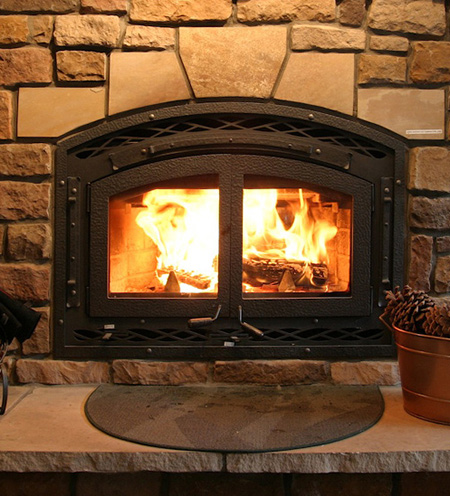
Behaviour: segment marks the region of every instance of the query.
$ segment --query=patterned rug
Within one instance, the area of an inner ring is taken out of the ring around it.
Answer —
[[[152,446],[174,449],[221,452],[257,452],[287,450],[328,443],[358,434],[374,425],[380,418],[384,410],[383,398],[377,386],[316,385],[276,386],[164,386],[101,385],[87,398],[85,410],[88,419],[95,427],[108,434],[121,439]]]

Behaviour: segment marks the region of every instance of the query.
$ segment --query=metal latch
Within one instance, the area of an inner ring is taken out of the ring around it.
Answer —
[[[188,327],[191,329],[195,329],[203,327],[208,325],[217,320],[221,310],[221,305],[218,305],[218,307],[216,313],[213,317],[209,317],[193,318],[188,320]]]
[[[249,334],[254,336],[260,338],[264,336],[264,332],[254,326],[243,321],[243,311],[242,306],[238,306],[239,312],[239,320],[241,327],[249,333]]]

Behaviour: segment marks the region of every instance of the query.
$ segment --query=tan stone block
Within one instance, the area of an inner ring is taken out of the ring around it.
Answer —
[[[66,13],[75,11],[78,7],[79,0],[1,0],[0,5],[0,11],[25,12],[43,12]]]
[[[151,26],[128,25],[123,43],[124,47],[134,48],[157,49],[175,49],[175,28],[166,28]]]
[[[413,289],[426,291],[426,292],[430,291],[430,279],[432,268],[433,246],[433,239],[431,236],[419,235],[412,235],[410,242],[410,258],[408,283]]]
[[[369,26],[374,29],[396,32],[419,34],[436,35],[441,36],[445,34],[446,26],[446,16],[444,0],[373,0],[372,4],[369,11]]]
[[[239,21],[252,23],[261,22],[279,22],[302,21],[312,21],[329,22],[335,20],[335,0],[287,0],[280,2],[277,0],[238,0],[238,7],[237,16]]]
[[[12,356],[6,356],[3,362],[6,370],[6,375],[8,376],[8,380],[9,384],[14,384],[15,380],[15,374],[16,358]],[[15,352],[19,349],[18,343],[15,338],[8,347],[8,352]],[[17,348],[15,347],[17,343]],[[8,404],[9,406],[9,401]]]
[[[121,14],[127,12],[127,0],[81,0],[81,11],[84,13],[116,13]]]
[[[280,83],[275,95],[276,98],[304,103],[319,106],[352,115],[353,111],[354,85],[354,63],[355,59],[353,54],[337,53],[320,53],[307,52],[303,53],[292,53],[289,59]]]
[[[339,20],[341,24],[353,26],[361,26],[364,21],[366,13],[366,0],[343,0],[339,5]]]
[[[5,85],[12,85],[24,83],[50,83],[52,79],[53,62],[50,50],[38,47],[20,47],[22,48],[6,49],[0,50],[0,84]]]
[[[113,369],[113,377],[114,383],[132,384],[175,385],[203,383],[207,382],[209,366],[207,363],[197,362],[149,362],[129,360],[115,360],[112,365]]]
[[[32,24],[32,33],[33,39],[36,43],[43,44],[49,44],[52,38],[53,32],[54,20],[53,16],[40,15],[42,16],[33,16],[29,18]]]
[[[450,193],[450,147],[442,147],[434,146],[432,147],[418,147],[411,149],[409,163],[409,177],[408,188],[415,189]]]
[[[0,90],[0,139],[13,139],[13,94],[9,91],[4,91]]]
[[[0,175],[9,176],[19,176],[23,177],[39,175],[48,175],[52,173],[53,155],[52,145],[43,143],[21,144],[15,143],[0,145]]]
[[[384,36],[378,35],[372,35],[370,38],[370,49],[376,51],[404,52],[407,52],[409,48],[409,42],[408,38],[400,36],[388,35]]]
[[[50,224],[34,223],[32,224],[20,223],[8,225],[6,253],[8,259],[16,261],[27,260],[31,261],[36,260],[46,260],[51,257],[52,247],[52,236]]]
[[[5,243],[6,225],[2,224],[0,224],[0,256],[4,256],[3,255],[5,251],[4,248]]]
[[[160,494],[163,477],[162,473],[144,472],[137,473],[110,473],[106,474],[98,473],[81,473],[77,475],[76,484],[76,494],[87,496],[96,496],[117,495],[124,496],[153,495],[155,496]]]
[[[57,69],[57,73],[59,81],[104,81],[106,78],[106,56],[104,53],[83,51],[60,51],[56,53]]]
[[[80,126],[105,117],[105,91],[103,87],[78,88],[48,87],[50,88],[20,88],[19,95],[18,126],[18,135],[24,137],[38,136],[47,137],[59,136]]]
[[[329,366],[328,362],[311,360],[309,361],[295,360],[245,360],[240,361],[216,361],[214,368],[214,381],[220,383],[281,385],[304,384],[323,382],[327,382],[330,378],[329,373]]]
[[[57,16],[55,23],[54,37],[56,45],[61,46],[71,46],[75,45],[88,46],[117,47],[118,45],[121,30],[119,17],[108,15],[95,15],[87,14],[80,16]]]
[[[400,378],[397,361],[362,361],[360,362],[337,362],[331,363],[331,376],[333,381],[338,384],[370,385],[372,384],[388,386],[400,385]]]
[[[21,359],[17,361],[16,370],[19,383],[63,384],[102,383],[109,382],[109,367],[107,363],[90,361],[83,362],[69,361],[43,360]]]
[[[286,29],[282,27],[263,26],[250,28],[231,27],[223,28],[180,28],[180,53],[196,97],[242,96],[266,98],[270,96],[277,78],[286,53]]]
[[[393,83],[397,84],[406,82],[406,78],[407,62],[406,58],[389,55],[384,55],[362,54],[359,60],[358,83],[361,84],[366,84]]]
[[[406,88],[360,88],[358,92],[358,117],[382,126],[410,139],[442,139],[444,135],[445,121],[445,96],[443,90],[426,90]]]
[[[18,264],[6,264],[0,264],[0,287],[14,298],[23,301],[30,301],[36,304],[46,303],[49,299],[51,272],[51,266],[48,264],[43,265],[27,264],[22,263]]]
[[[232,10],[232,5],[230,0],[216,0],[212,2],[209,0],[131,0],[130,20],[135,21],[166,22],[181,23],[199,21],[225,21],[231,16]]]
[[[171,52],[115,52],[111,54],[110,73],[109,113],[113,114],[127,110],[169,101],[188,99],[190,94],[179,63],[175,53]],[[138,80],[140,85],[135,85]]]
[[[23,43],[27,42],[28,37],[29,33],[28,22],[28,17],[24,15],[11,15],[9,16],[0,16],[0,44],[10,44]]]
[[[46,183],[37,184],[12,181],[4,181],[0,183],[0,197],[2,200],[0,203],[0,219],[5,220],[45,219],[48,219],[49,214],[50,196],[50,184]]]
[[[311,50],[315,49],[330,50],[360,51],[364,50],[366,42],[366,35],[365,31],[361,29],[347,28],[331,26],[294,25],[292,29],[292,50]]]
[[[412,47],[413,51],[412,56],[409,74],[412,81],[416,83],[450,83],[450,42],[442,42],[428,41],[426,42],[416,42],[412,43]]]
[[[22,352],[24,355],[41,354],[47,354],[51,352],[50,339],[50,308],[33,308],[41,314],[41,317],[31,337],[23,342],[22,347]]]
[[[412,227],[428,229],[445,230],[450,229],[450,198],[445,197],[439,198],[416,197],[412,197],[410,203],[410,226]]]
[[[444,236],[442,237],[437,237],[436,242],[437,252],[440,253],[450,252],[450,236]]]
[[[446,293],[450,292],[450,256],[442,256],[437,258],[435,272],[435,283],[434,288],[437,293]]]

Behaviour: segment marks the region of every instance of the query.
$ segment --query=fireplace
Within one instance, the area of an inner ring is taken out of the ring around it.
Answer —
[[[287,104],[251,101],[205,102],[167,105],[102,124],[59,143],[57,162],[55,278],[55,311],[57,356],[62,357],[210,358],[391,356],[393,343],[377,320],[384,305],[384,292],[403,281],[404,145],[393,137],[356,121]]]

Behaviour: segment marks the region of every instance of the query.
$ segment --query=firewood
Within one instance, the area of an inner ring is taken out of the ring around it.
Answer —
[[[312,285],[317,287],[321,287],[327,284],[329,273],[327,265],[323,263],[315,263],[310,265],[311,271],[311,281]]]
[[[265,284],[272,284],[279,285],[283,276],[283,274],[286,270],[291,274],[293,282],[297,286],[299,282],[305,274],[306,267],[306,263],[302,261],[272,260],[267,259],[244,259],[243,263],[244,281],[255,287],[259,287]]]
[[[299,288],[321,288],[327,284],[329,279],[329,271],[326,263],[308,263],[304,261],[254,259],[244,259],[243,264],[243,281],[254,287],[261,287],[269,285],[280,286],[286,273],[289,273],[293,286]]]
[[[181,270],[176,270],[171,267],[157,271],[160,275],[169,273],[169,277],[172,272],[176,274],[177,282],[187,284],[201,290],[205,290],[211,285],[212,279],[208,276],[201,274],[196,274],[192,272],[188,272]]]

